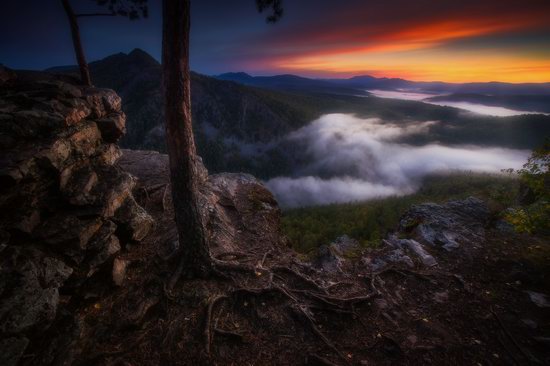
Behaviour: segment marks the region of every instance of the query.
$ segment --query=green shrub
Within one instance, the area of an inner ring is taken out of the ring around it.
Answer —
[[[531,196],[528,203],[521,206],[510,209],[505,216],[506,220],[512,224],[518,232],[525,232],[531,234],[537,233],[546,235],[550,234],[550,142],[546,142],[541,148],[534,150],[527,162],[521,170],[516,171],[520,178],[524,190]]]

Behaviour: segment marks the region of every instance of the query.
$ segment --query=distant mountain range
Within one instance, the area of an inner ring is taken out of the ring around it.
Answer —
[[[467,94],[506,95],[550,95],[550,83],[523,83],[517,84],[513,83],[493,82],[461,83],[431,82],[418,82],[397,78],[379,78],[367,75],[353,77],[345,79],[312,79],[289,74],[270,76],[252,76],[243,72],[225,73],[215,77],[219,79],[238,82],[242,84],[275,89],[310,89],[314,88],[339,89],[346,91],[364,92],[365,89],[397,90],[419,91],[436,94],[454,94],[458,93]]]
[[[353,113],[359,116],[379,118],[386,123],[408,123],[416,121],[444,121],[431,127],[428,135],[410,135],[402,143],[417,144],[436,142],[446,144],[472,144],[529,149],[541,144],[545,136],[550,136],[550,116],[530,115],[499,118],[466,113],[462,110],[412,101],[368,97],[365,85],[374,85],[378,88],[414,83],[398,79],[379,79],[367,76],[341,80],[319,80],[290,75],[267,77],[254,77],[241,72],[213,77],[192,73],[192,107],[194,130],[199,152],[211,172],[230,171],[244,171],[265,179],[281,175],[292,175],[302,167],[307,157],[302,146],[298,146],[287,139],[289,134],[327,113]],[[89,64],[95,86],[114,89],[123,99],[123,109],[127,116],[127,134],[120,142],[125,148],[165,151],[161,86],[161,65],[146,52],[137,49],[127,54],[119,53]],[[77,74],[76,66],[64,66],[47,70],[54,73]],[[518,87],[542,90],[550,86],[543,84]],[[502,90],[512,86],[505,84]]]
[[[251,86],[273,89],[275,90],[320,92],[349,95],[369,95],[368,90],[406,91],[411,92],[433,94],[429,101],[463,102],[508,108],[517,110],[550,113],[550,83],[526,83],[518,84],[497,82],[475,83],[417,82],[398,78],[377,78],[369,75],[352,77],[347,79],[312,79],[294,75],[252,76],[243,72],[227,73],[216,76],[220,80],[232,81]]]

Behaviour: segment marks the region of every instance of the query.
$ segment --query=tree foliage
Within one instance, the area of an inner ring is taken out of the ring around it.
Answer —
[[[283,15],[282,0],[256,0],[257,9],[261,14],[266,10],[271,10],[271,14],[266,17],[266,21],[270,23],[274,23],[278,21]]]
[[[535,149],[522,169],[515,171],[519,176],[523,187],[524,195],[530,196],[527,202],[522,206],[510,209],[506,215],[506,219],[515,227],[517,231],[532,234],[537,233],[546,235],[550,234],[550,141],[547,141],[542,147]]]
[[[100,6],[106,6],[109,11],[111,15],[116,15],[120,16],[127,17],[131,20],[134,20],[148,17],[148,0],[92,0]]]

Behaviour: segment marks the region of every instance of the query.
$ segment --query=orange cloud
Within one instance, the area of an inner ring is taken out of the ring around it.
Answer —
[[[314,75],[329,75],[345,77],[368,73],[375,76],[398,77],[414,80],[433,81],[437,80],[455,82],[497,81],[514,82],[537,82],[550,81],[550,59],[537,60],[526,57],[505,55],[492,52],[481,53],[461,53],[455,52],[426,50],[409,56],[407,52],[370,54],[357,56],[355,54],[339,55],[338,54],[323,58],[314,57],[310,58],[304,57],[292,60],[282,61],[275,66],[286,72]]]
[[[550,52],[535,57],[534,52],[527,54],[521,45],[507,44],[484,49],[454,49],[453,44],[478,38],[500,35],[515,35],[530,31],[544,31],[550,35],[550,1],[525,0],[523,4],[518,2],[503,0],[495,2],[465,0],[464,4],[444,2],[444,8],[439,8],[433,2],[435,10],[425,6],[426,2],[422,1],[424,8],[415,9],[411,2],[399,2],[404,5],[393,12],[391,7],[378,4],[349,9],[343,14],[330,15],[315,26],[305,25],[275,33],[275,39],[261,41],[270,45],[268,54],[261,58],[262,67],[278,71],[320,76],[337,75],[354,75],[368,73],[386,76],[408,77],[416,80],[475,81],[501,80],[506,81],[550,81]]]

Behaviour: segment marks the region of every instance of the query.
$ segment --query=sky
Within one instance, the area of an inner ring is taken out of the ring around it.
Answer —
[[[193,70],[209,75],[233,71],[244,71],[254,75],[268,75],[289,73],[312,77],[347,77],[367,74],[380,77],[399,77],[412,80],[460,82],[489,81],[522,82],[550,82],[550,0],[283,0],[284,16],[277,24],[268,24],[256,9],[254,0],[192,0],[191,65]],[[75,63],[68,25],[59,0],[4,0],[0,14],[0,63],[12,68],[39,69]],[[87,58],[91,61],[119,52],[128,52],[139,47],[160,60],[161,40],[161,0],[150,0],[150,14],[147,19],[134,21],[119,17],[81,18],[80,25]],[[73,8],[82,12],[98,10],[93,0],[72,0]]]

